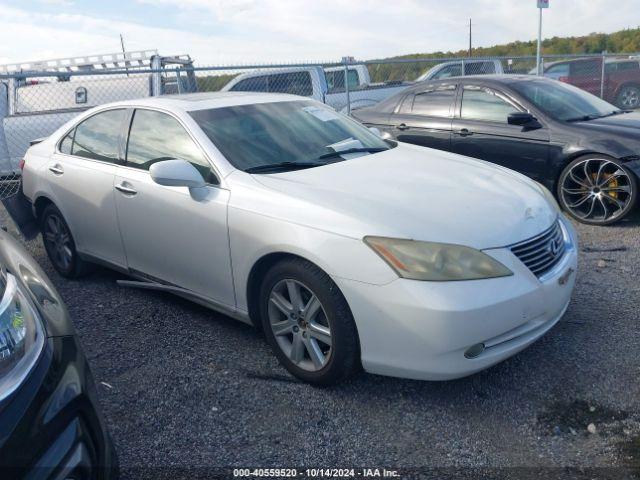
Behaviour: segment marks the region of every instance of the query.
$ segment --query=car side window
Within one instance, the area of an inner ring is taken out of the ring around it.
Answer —
[[[447,85],[434,88],[418,93],[414,97],[411,113],[415,115],[421,115],[439,117],[452,117],[452,113],[455,96],[455,85]]]
[[[594,61],[590,60],[588,61],[580,61],[574,62],[570,64],[570,71],[572,76],[595,76],[600,74],[602,68],[600,60]]]
[[[507,119],[509,114],[520,111],[516,107],[492,91],[484,88],[473,86],[465,86],[463,91],[461,113],[461,118],[471,120],[480,120],[504,123],[507,123]]]
[[[491,74],[496,72],[494,62],[491,61],[487,62],[465,62],[465,75]]]
[[[61,150],[71,145],[70,153],[75,156],[96,160],[114,163],[118,162],[119,158],[119,139],[126,113],[124,109],[117,109],[115,110],[110,110],[93,115],[76,126],[75,133],[71,142],[65,138],[60,146]]]
[[[462,74],[462,67],[460,63],[456,64],[449,65],[444,67],[431,78],[434,80],[445,78],[461,76]]]
[[[153,163],[171,159],[180,159],[190,162],[201,174],[207,183],[216,184],[217,179],[208,161],[200,149],[179,122],[171,116],[164,113],[150,110],[139,109],[134,112],[127,143],[126,162],[127,166],[148,170]]]
[[[256,76],[258,77],[247,78],[239,82],[230,89],[232,91],[240,91],[263,92],[267,92],[267,82],[265,76]]]
[[[60,153],[71,155],[73,143],[73,138],[75,133],[75,129],[74,129],[66,135],[60,143],[59,147]]]
[[[282,93],[286,93],[303,96],[309,96],[313,95],[313,89],[310,72],[305,71],[301,71],[299,72],[289,72],[269,75],[267,80],[269,92]]]
[[[552,75],[555,77],[553,78],[562,76],[566,77],[569,76],[569,65],[566,63],[562,63],[560,64],[554,65],[548,68],[545,73],[548,75]]]

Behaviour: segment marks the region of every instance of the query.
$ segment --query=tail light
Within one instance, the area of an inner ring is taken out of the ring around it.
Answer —
[[[25,163],[25,159],[24,158],[19,161],[19,167],[21,171],[24,170]]]
[[[558,80],[562,82],[569,83],[569,77],[567,76],[560,76]]]

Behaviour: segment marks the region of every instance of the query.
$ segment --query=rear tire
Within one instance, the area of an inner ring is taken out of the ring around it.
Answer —
[[[40,218],[40,228],[45,249],[54,268],[60,275],[66,278],[78,278],[88,273],[91,269],[91,264],[81,259],[77,252],[75,242],[67,223],[58,208],[54,205],[50,203],[44,210]]]
[[[261,320],[266,337],[282,365],[293,375],[306,382],[322,386],[337,384],[360,370],[360,358],[358,336],[354,320],[345,298],[330,277],[316,266],[300,258],[290,258],[277,263],[267,273],[262,283],[259,296]]]
[[[629,110],[636,109],[640,107],[640,86],[633,85],[623,86],[616,98],[616,105],[622,109]]]

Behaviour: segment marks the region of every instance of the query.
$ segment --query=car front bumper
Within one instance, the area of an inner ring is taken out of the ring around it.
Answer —
[[[377,374],[425,380],[447,380],[466,376],[487,368],[521,351],[542,336],[558,322],[568,308],[575,281],[577,266],[577,239],[575,230],[564,217],[562,221],[565,228],[567,249],[559,264],[539,280],[508,248],[484,250],[513,271],[513,276],[492,279],[451,282],[427,282],[399,279],[385,285],[374,285],[337,278],[334,279],[350,305],[359,333],[362,363],[365,370]],[[484,351],[473,358],[467,358],[464,353],[478,344],[484,344]]]
[[[35,367],[24,382],[0,408],[0,469],[8,478],[87,479],[104,479],[117,478],[118,466],[113,444],[100,414],[94,384],[88,365],[75,336],[48,337],[43,351]]]

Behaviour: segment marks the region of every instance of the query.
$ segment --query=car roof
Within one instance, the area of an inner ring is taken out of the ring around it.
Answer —
[[[418,89],[430,85],[437,85],[457,83],[470,83],[480,82],[485,84],[506,85],[518,82],[529,81],[540,81],[549,82],[554,81],[547,78],[533,75],[517,74],[485,74],[481,75],[471,75],[455,77],[449,77],[444,79],[419,81],[412,89]]]
[[[241,105],[301,100],[310,100],[309,98],[286,94],[251,92],[207,92],[205,93],[194,93],[188,94],[166,95],[154,97],[148,97],[117,102],[101,106],[148,107],[172,110],[193,111]]]

